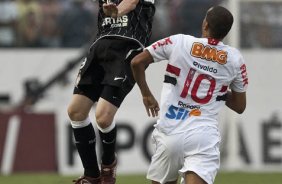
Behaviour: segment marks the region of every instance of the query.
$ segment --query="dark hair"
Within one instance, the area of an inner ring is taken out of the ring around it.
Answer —
[[[206,19],[207,22],[209,27],[210,36],[217,39],[222,39],[227,35],[231,28],[234,20],[233,17],[233,16],[230,11],[223,7],[219,6],[214,6],[207,12]]]

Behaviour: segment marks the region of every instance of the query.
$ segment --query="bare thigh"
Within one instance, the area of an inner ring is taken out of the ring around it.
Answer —
[[[171,182],[166,182],[166,184],[177,184],[177,181],[173,181]],[[159,182],[153,181],[152,180],[152,184],[161,184]]]
[[[102,98],[99,98],[96,108],[95,114],[96,118],[96,120],[98,124],[101,128],[106,128],[110,126],[113,121],[115,115],[118,109],[118,107],[117,107],[111,103],[106,100]]]
[[[189,171],[185,173],[185,184],[207,184],[204,180],[195,173],[193,172]]]
[[[75,93],[72,97],[71,101],[68,107],[68,114],[71,120],[74,121],[82,121],[86,119],[87,118],[92,106],[93,106],[94,103],[87,97],[82,95],[76,94]]]

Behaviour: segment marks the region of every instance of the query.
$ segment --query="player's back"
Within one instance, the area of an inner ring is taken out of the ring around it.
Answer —
[[[215,39],[201,38],[197,38],[187,35],[174,35],[159,43],[152,45],[156,54],[163,54],[167,56],[168,61],[160,104],[161,108],[160,118],[157,125],[167,133],[175,133],[200,126],[212,126],[217,127],[217,116],[224,102],[223,100],[229,86],[236,91],[240,91],[244,86],[244,81],[242,73],[244,73],[244,62],[239,51]],[[162,48],[158,51],[158,46]]]

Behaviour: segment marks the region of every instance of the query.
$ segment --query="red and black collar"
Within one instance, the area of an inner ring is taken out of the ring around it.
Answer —
[[[208,43],[211,45],[219,45],[217,44],[221,41],[218,39],[212,38],[208,38]]]

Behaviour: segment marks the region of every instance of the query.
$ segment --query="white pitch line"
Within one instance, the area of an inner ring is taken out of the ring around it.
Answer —
[[[8,175],[12,172],[15,154],[17,145],[19,132],[20,128],[20,120],[18,116],[12,116],[9,121],[7,130],[5,143],[4,146],[2,161],[1,169],[1,173],[4,175]]]

